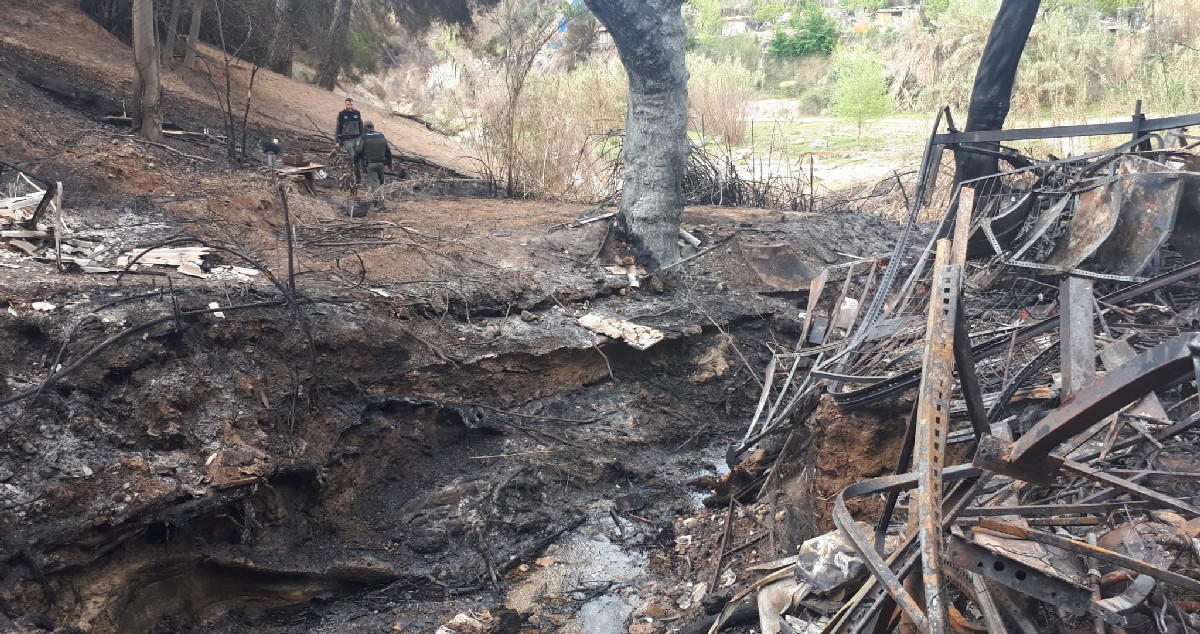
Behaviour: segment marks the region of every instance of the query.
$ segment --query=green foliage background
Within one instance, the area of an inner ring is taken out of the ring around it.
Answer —
[[[769,54],[780,57],[795,57],[812,54],[830,54],[836,46],[839,36],[839,27],[837,21],[826,15],[820,5],[814,2],[809,2],[799,11],[793,13],[785,28],[777,28],[768,46]]]

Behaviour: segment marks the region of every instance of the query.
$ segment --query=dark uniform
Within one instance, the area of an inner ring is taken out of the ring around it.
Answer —
[[[363,124],[360,112],[352,108],[347,108],[339,112],[335,129],[336,140],[352,164],[356,183],[362,180],[358,164],[354,160],[354,155],[356,151],[359,139],[363,131]]]
[[[369,130],[358,139],[358,148],[354,156],[356,161],[360,160],[365,161],[368,184],[373,192],[383,185],[385,167],[391,169],[393,160],[392,153],[387,140],[383,134],[374,130]]]

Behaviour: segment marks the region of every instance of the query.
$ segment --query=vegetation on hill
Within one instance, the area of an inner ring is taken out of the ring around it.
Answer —
[[[613,164],[619,155],[627,81],[610,38],[579,0],[485,0],[481,2],[421,0],[155,0],[159,33],[176,33],[171,61],[185,55],[192,11],[200,6],[198,37],[253,63],[330,87],[339,76],[343,89],[403,113],[418,115],[475,148],[488,171],[512,183],[512,194],[597,198],[611,193]],[[752,102],[780,98],[782,118],[831,116],[847,123],[861,138],[881,116],[923,116],[946,104],[959,114],[965,109],[976,67],[1000,0],[928,0],[920,9],[883,0],[690,0],[683,10],[688,24],[689,128],[692,136],[735,148],[751,142]],[[1128,114],[1138,98],[1149,114],[1192,111],[1200,101],[1200,82],[1190,81],[1200,57],[1200,4],[1192,0],[1044,0],[1019,67],[1010,120],[1018,125]],[[128,37],[130,0],[81,0],[80,6],[120,37]],[[340,11],[352,6],[343,38],[330,37]],[[537,28],[519,17],[536,13],[545,18]]]

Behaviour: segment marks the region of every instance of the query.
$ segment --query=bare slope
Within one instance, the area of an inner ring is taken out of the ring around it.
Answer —
[[[50,0],[34,3],[2,0],[0,6],[5,19],[0,21],[0,50],[10,69],[57,77],[102,95],[119,108],[132,92],[132,55],[128,47],[89,19],[71,0]],[[332,132],[335,115],[342,106],[343,96],[261,69],[256,76],[250,128],[264,136],[273,134],[315,134],[314,124],[327,135]],[[197,72],[183,70],[163,75],[167,119],[185,125],[196,121],[215,126],[220,124],[220,113],[209,77],[214,77],[223,88],[223,60],[219,51],[203,45]],[[415,122],[364,106],[359,109],[403,151],[460,173],[473,174],[476,166],[460,144]],[[0,141],[10,157],[16,147],[38,144],[38,135],[49,134],[39,115],[10,107],[0,113]],[[232,70],[235,97],[240,99],[246,92],[252,67],[241,61]]]

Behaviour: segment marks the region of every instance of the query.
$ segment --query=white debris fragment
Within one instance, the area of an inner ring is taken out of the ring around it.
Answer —
[[[207,276],[205,274],[197,264],[190,262],[183,262],[178,267],[178,271],[183,274],[195,277],[199,277],[202,278]]]
[[[435,634],[482,634],[490,630],[494,620],[489,611],[485,610],[478,614],[472,612],[460,613],[436,630]]]
[[[598,313],[588,313],[578,319],[579,324],[599,334],[622,340],[632,347],[638,350],[645,350],[664,339],[666,335],[661,331],[647,326],[643,326],[615,317],[606,316]]]
[[[219,302],[212,302],[208,304],[208,309],[216,309],[220,307]],[[221,312],[220,311],[212,313],[215,317],[223,319],[226,316]]]
[[[57,309],[57,305],[47,302],[42,301],[32,302],[32,308],[38,311],[49,312]]]

